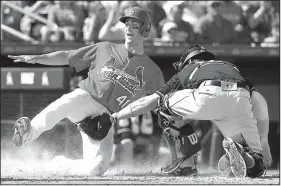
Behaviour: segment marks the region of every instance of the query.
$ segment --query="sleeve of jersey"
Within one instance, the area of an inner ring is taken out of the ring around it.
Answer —
[[[158,85],[157,90],[165,85],[165,82],[164,77],[162,72],[161,71],[158,77]]]
[[[148,83],[148,85],[146,89],[145,96],[155,93],[160,87],[164,86],[165,82],[164,77],[162,71],[159,70],[156,76],[156,78],[153,78],[150,82],[146,82]]]
[[[175,75],[165,84],[155,93],[157,94],[161,97],[170,92],[177,90],[181,85],[180,81],[177,74]]]
[[[85,46],[75,50],[70,50],[68,55],[69,63],[70,67],[72,67],[77,71],[75,72],[79,72],[90,67],[91,65],[91,63],[95,62],[96,57],[98,49],[98,44],[94,44],[94,45]]]

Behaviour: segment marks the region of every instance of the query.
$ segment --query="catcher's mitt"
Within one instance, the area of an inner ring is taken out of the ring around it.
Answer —
[[[101,115],[88,117],[86,118],[78,124],[78,130],[82,131],[88,135],[90,137],[95,140],[99,141],[105,138],[108,133],[110,129],[112,124],[110,120],[110,115],[106,113],[104,113]]]

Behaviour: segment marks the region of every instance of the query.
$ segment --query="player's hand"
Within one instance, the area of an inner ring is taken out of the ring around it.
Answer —
[[[113,113],[110,117],[110,120],[113,124],[117,122],[117,113]]]
[[[22,62],[34,64],[36,60],[36,55],[20,55],[18,56],[8,55],[9,58],[13,59],[15,63]]]
[[[264,160],[265,167],[268,168],[271,166],[272,162],[273,162],[271,153],[269,143],[268,145],[268,140],[266,139],[261,139],[261,143],[263,152]]]

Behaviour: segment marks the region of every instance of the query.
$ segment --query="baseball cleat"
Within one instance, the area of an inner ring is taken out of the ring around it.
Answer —
[[[30,120],[28,117],[20,117],[15,123],[15,127],[14,125],[15,131],[12,140],[14,144],[14,145],[19,147],[26,142],[27,139],[30,133],[30,127],[31,129]]]
[[[175,160],[170,164],[163,168],[161,168],[161,172],[165,174],[169,174],[173,172],[178,168],[179,168],[180,164],[184,162],[185,161],[191,157],[185,157],[183,158],[179,158]]]
[[[170,164],[163,168],[161,168],[161,172],[165,174],[169,174],[176,170],[183,161],[181,159],[177,159]]]
[[[227,138],[223,140],[223,147],[226,152],[227,156],[229,157],[231,170],[236,177],[245,177],[247,171],[245,162],[242,156],[243,152],[244,154],[243,148],[240,144],[236,143],[230,138]]]
[[[230,170],[227,177],[231,178],[235,178],[235,176],[231,170]]]
[[[170,175],[179,176],[190,176],[188,177],[196,176],[198,175],[198,171],[196,167],[192,168],[193,167],[186,167],[182,168],[178,167],[174,172],[170,173]]]
[[[219,160],[218,165],[218,169],[221,173],[222,172],[228,169],[229,167],[230,169],[230,161],[227,155],[225,153]]]

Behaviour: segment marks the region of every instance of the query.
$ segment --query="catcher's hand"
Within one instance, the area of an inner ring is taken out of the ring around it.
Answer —
[[[15,63],[22,62],[28,63],[35,64],[36,59],[36,55],[17,55],[19,56],[8,55],[9,58],[13,59]]]
[[[90,137],[95,140],[99,141],[105,138],[107,135],[112,125],[112,124],[110,120],[110,115],[106,113],[104,113],[101,115],[88,117],[86,118],[82,121],[80,123],[78,126],[78,130],[82,131],[88,135]]]

